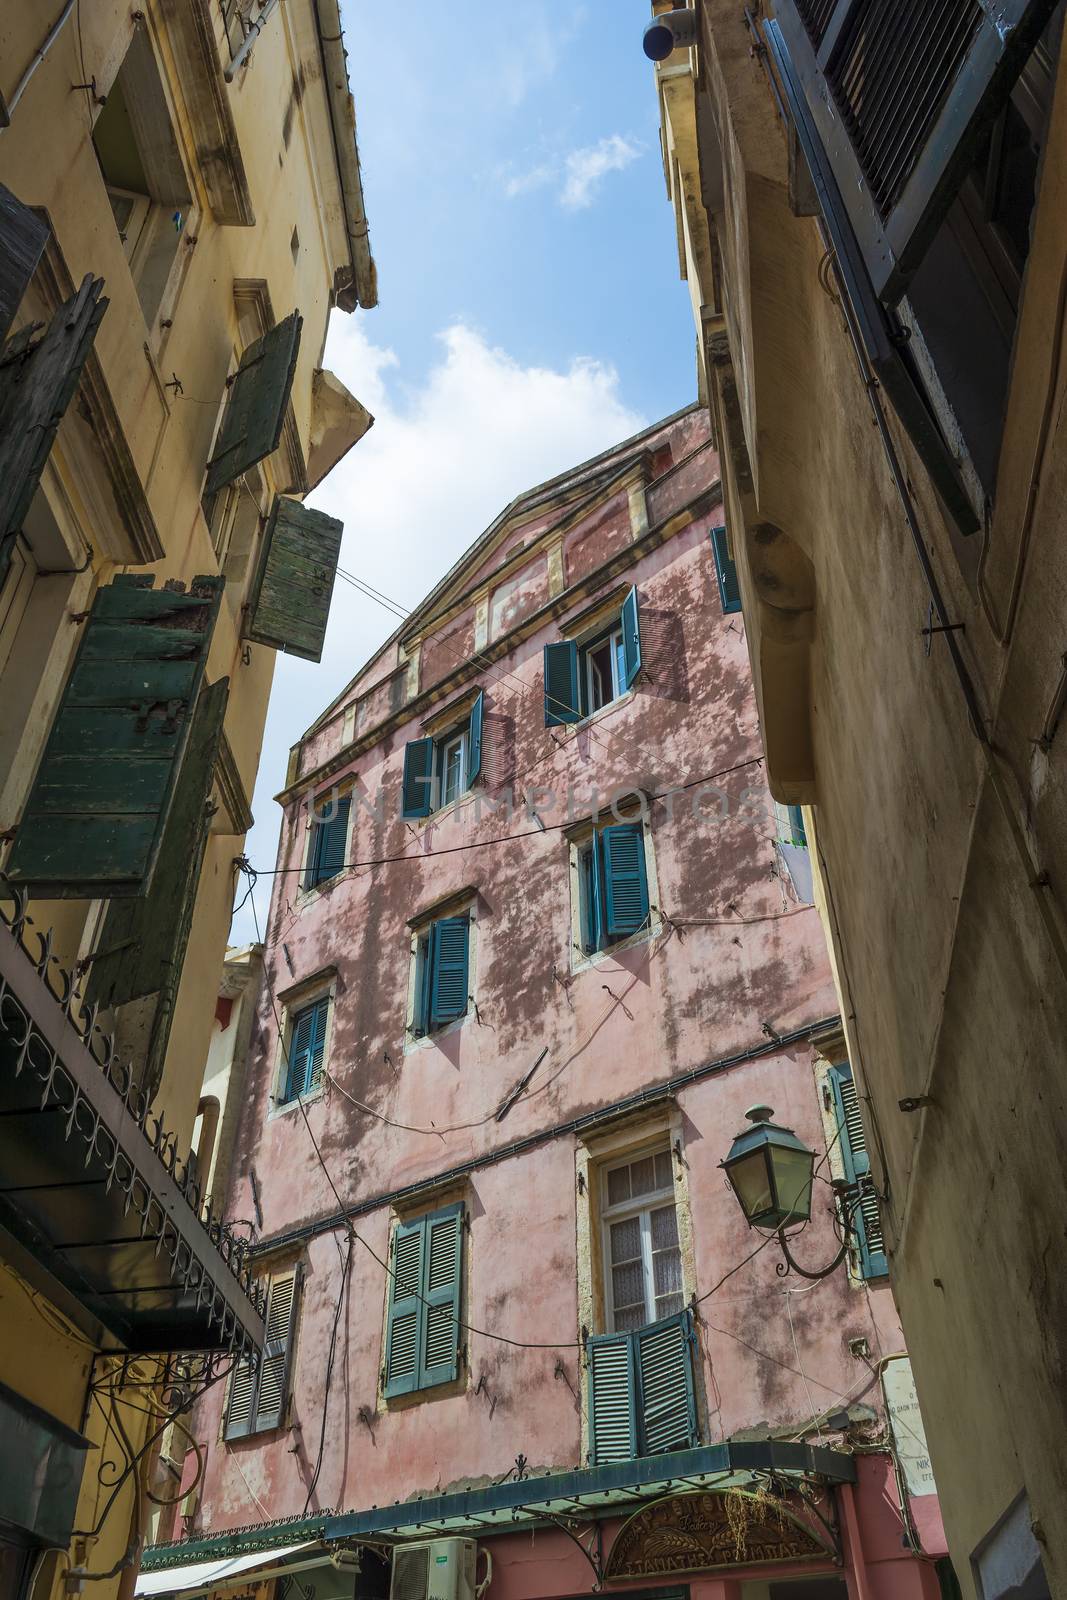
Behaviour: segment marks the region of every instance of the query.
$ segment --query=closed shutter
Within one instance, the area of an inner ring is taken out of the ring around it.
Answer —
[[[106,898],[144,893],[154,868],[185,754],[223,585],[221,578],[195,578],[189,593],[151,587],[151,576],[123,575],[98,591],[26,804],[7,868],[8,876],[43,898]]]
[[[581,717],[579,686],[579,669],[577,645],[572,641],[561,641],[544,646],[544,718],[546,726],[576,723]]]
[[[642,666],[642,658],[637,591],[635,586],[631,588],[624,601],[621,614],[623,657],[623,688],[627,689],[632,686]]]
[[[715,560],[718,586],[721,604],[724,614],[741,611],[742,604],[735,562],[730,554],[727,533],[725,527],[716,527],[711,530],[711,538]]]
[[[691,1312],[687,1309],[671,1317],[636,1331],[633,1335],[638,1401],[640,1454],[645,1455],[692,1447],[698,1441],[692,1365],[693,1333]]]
[[[9,190],[0,183],[0,346],[5,339],[42,255],[49,236],[49,226],[37,212],[25,205]]]
[[[847,1063],[830,1067],[830,1077],[835,1099],[845,1176],[850,1186],[849,1202],[852,1206],[852,1223],[857,1237],[862,1277],[869,1278],[887,1275],[889,1270],[882,1229],[879,1204],[873,1181],[861,1110],[851,1067]]]
[[[606,930],[609,937],[621,937],[638,931],[648,919],[649,907],[642,824],[626,824],[602,829],[599,838],[603,891],[601,899]]]
[[[213,494],[274,452],[280,442],[299,350],[302,318],[296,311],[248,347],[233,379],[216,444],[207,468],[204,495]]]
[[[304,882],[305,889],[309,889],[337,875],[344,866],[347,851],[348,827],[351,809],[351,798],[346,796],[334,802],[334,814],[327,820],[316,820],[313,825],[312,836]]]
[[[424,1388],[453,1380],[458,1372],[460,1300],[462,1270],[463,1204],[458,1203],[424,1218],[424,1344],[421,1352],[419,1387]]]
[[[432,926],[430,949],[431,972],[430,989],[430,1022],[434,1027],[464,1015],[468,1007],[469,951],[469,917],[442,918]]]
[[[415,1222],[398,1224],[393,1237],[386,1348],[384,1395],[389,1397],[414,1391],[419,1383],[421,1338],[425,1308],[422,1298],[424,1218]]]
[[[272,1278],[267,1310],[264,1348],[260,1361],[254,1425],[254,1431],[258,1432],[279,1427],[283,1420],[288,1393],[294,1341],[299,1283],[298,1269]]]
[[[480,690],[471,710],[468,744],[467,773],[467,788],[471,787],[481,771],[482,761],[482,748],[484,713],[484,692]]]
[[[258,1371],[258,1358],[243,1357],[235,1365],[231,1379],[224,1434],[227,1440],[243,1437],[252,1431]]]
[[[293,1020],[288,1056],[288,1072],[284,1100],[288,1102],[311,1091],[321,1083],[323,1073],[325,1040],[329,1006],[328,996],[296,1013]]]
[[[408,743],[405,748],[402,793],[402,818],[407,819],[422,818],[431,815],[433,808],[433,777],[434,741],[429,738],[421,738]]]
[[[638,1455],[635,1380],[632,1339],[629,1334],[592,1336],[588,1341],[590,1460],[595,1465],[616,1461],[629,1461]]]
[[[245,638],[319,663],[321,657],[341,547],[343,524],[338,520],[304,506],[295,500],[278,497],[274,502],[266,528],[261,554],[249,599],[248,621]]]

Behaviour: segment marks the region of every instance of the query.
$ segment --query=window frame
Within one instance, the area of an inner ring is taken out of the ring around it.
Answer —
[[[651,1225],[651,1213],[665,1208],[669,1202],[674,1211],[679,1265],[683,1264],[677,1188],[674,1171],[674,1155],[668,1142],[664,1141],[653,1146],[631,1153],[623,1159],[605,1162],[600,1171],[600,1213],[605,1333],[627,1333],[639,1330],[616,1328],[611,1253],[611,1226],[619,1222],[639,1217],[645,1320],[638,1327],[646,1327],[684,1310],[686,1303],[683,1272],[683,1288],[677,1292],[683,1303],[673,1311],[657,1315]],[[670,1188],[657,1189],[648,1194],[611,1205],[607,1201],[609,1179],[612,1173],[632,1167],[636,1162],[651,1159],[655,1162],[656,1155],[667,1155],[671,1171]]]
[[[287,995],[280,997],[282,1009],[282,1027],[277,1038],[273,1079],[267,1121],[299,1112],[300,1104],[306,1105],[322,1097],[330,1064],[336,1009],[336,974],[331,970],[328,977],[321,974]],[[283,1099],[290,1071],[290,1055],[296,1022],[303,1013],[324,1001],[327,1006],[323,1044],[322,1068],[319,1082],[301,1095]]]
[[[470,715],[464,721],[455,725],[445,733],[434,738],[434,752],[432,793],[434,804],[431,814],[435,814],[456,803],[467,790],[467,772],[469,764],[470,732]],[[449,753],[453,749],[458,749],[458,773],[455,793],[449,796],[445,795],[445,783]]]
[[[639,809],[633,814],[609,815],[609,819],[583,824],[568,835],[571,890],[570,964],[572,972],[580,971],[656,935],[662,926],[658,905],[658,891],[650,819]],[[633,932],[612,937],[607,932],[607,906],[598,907],[596,922],[592,916],[596,892],[603,879],[592,870],[592,858],[597,842],[606,829],[628,826],[641,828],[647,912],[642,926]],[[602,943],[595,943],[597,921],[602,929]]]
[[[469,897],[461,903],[441,909],[419,921],[411,930],[407,1019],[405,1030],[405,1052],[432,1044],[449,1032],[462,1027],[473,1009],[475,933],[474,899]],[[432,994],[433,970],[430,958],[432,931],[438,923],[462,919],[467,921],[467,999],[465,1009],[461,1014],[434,1023],[432,1015]]]
[[[622,699],[630,690],[623,685],[620,657],[623,647],[622,609],[607,627],[602,627],[585,641],[578,641],[579,675],[581,721],[585,721]],[[608,644],[611,685],[611,694],[597,705],[593,705],[593,681],[594,665],[593,656],[604,644]]]

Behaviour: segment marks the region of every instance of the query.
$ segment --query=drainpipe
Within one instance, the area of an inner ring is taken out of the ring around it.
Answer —
[[[43,61],[74,9],[75,0],[67,0],[63,10],[48,32],[43,42],[36,52],[29,66],[22,75],[6,107],[6,120],[9,121],[37,69]],[[0,96],[0,127],[5,125],[3,118],[3,100]]]
[[[348,274],[340,280],[335,290],[337,306],[349,313],[357,307],[370,308],[378,304],[376,268],[371,253],[356,139],[355,112],[349,85],[346,53],[343,41],[339,0],[313,0],[325,87],[329,105],[331,128],[341,187],[346,231],[349,245],[350,266]]]
[[[252,51],[271,13],[276,7],[278,0],[265,0],[259,15],[255,21],[248,24],[249,30],[240,47],[223,72],[226,82],[232,82]]]
[[[871,1590],[859,1528],[854,1485],[849,1482],[838,1486],[852,1565],[856,1600],[872,1600]]]

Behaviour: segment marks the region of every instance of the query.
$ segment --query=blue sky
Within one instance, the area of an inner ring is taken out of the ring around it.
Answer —
[[[464,13],[437,0],[412,0],[395,12],[346,0],[344,14],[371,240],[380,278],[380,307],[333,318],[325,361],[376,416],[375,425],[310,501],[345,521],[341,566],[411,608],[515,495],[695,399],[695,336],[686,286],[679,278],[674,223],[663,180],[653,70],[640,49],[649,0],[510,0],[509,6]],[[397,618],[339,580],[321,666],[279,655],[247,852],[255,867],[274,865],[281,815],[272,798],[283,782],[289,747],[393,630]],[[247,905],[231,929],[235,944],[255,937]],[[256,893],[262,927],[267,907],[266,879]]]

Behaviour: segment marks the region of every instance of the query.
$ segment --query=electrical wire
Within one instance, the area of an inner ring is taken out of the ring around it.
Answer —
[[[329,1398],[336,1351],[338,1328],[351,1266],[353,1237],[350,1232],[342,1266],[341,1277],[333,1318],[324,1379],[324,1387],[321,1405],[321,1424],[316,1463],[309,1485],[302,1515],[307,1516],[317,1485],[323,1461]]]

